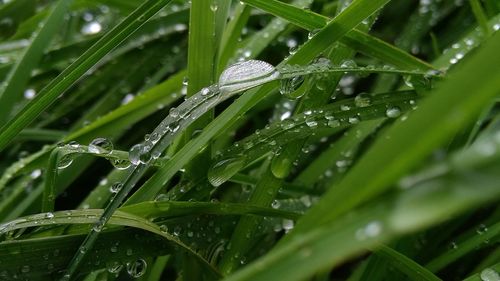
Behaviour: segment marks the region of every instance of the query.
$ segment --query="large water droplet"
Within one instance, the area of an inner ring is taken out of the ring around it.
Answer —
[[[386,116],[390,118],[396,118],[400,116],[401,114],[401,109],[399,107],[395,106],[391,107],[386,110]]]
[[[217,163],[209,170],[208,174],[208,178],[211,184],[216,187],[221,185],[229,179],[241,169],[245,166],[245,161],[244,157],[237,157],[235,158],[231,158],[222,160]]]
[[[91,153],[98,154],[107,154],[111,153],[113,149],[113,145],[112,142],[105,138],[96,138],[90,143],[88,147],[88,151]]]
[[[145,164],[151,160],[151,158],[150,147],[143,144],[136,144],[130,149],[129,154],[129,159],[132,164],[137,165],[142,164],[140,163]]]
[[[499,281],[500,279],[499,273],[495,271],[496,270],[490,268],[486,268],[480,273],[480,277],[482,281]]]
[[[293,100],[302,97],[305,93],[305,91],[298,91],[299,87],[303,84],[304,80],[304,76],[297,76],[287,79],[282,79],[280,82],[280,93],[284,96],[288,98]]]
[[[229,92],[242,91],[262,84],[274,80],[278,78],[279,72],[270,64],[266,62],[257,60],[247,60],[249,61],[239,62],[230,66],[225,70],[222,73],[219,78],[219,86],[221,92]]]
[[[73,154],[66,154],[64,155],[58,159],[57,166],[58,169],[64,169],[71,165],[73,161],[74,158]]]
[[[129,160],[123,159],[113,159],[112,158],[111,163],[116,169],[120,170],[124,170],[130,167],[131,163]]]
[[[147,267],[147,263],[142,259],[139,259],[133,262],[128,262],[126,265],[127,272],[130,276],[134,278],[138,278],[142,276],[146,271]]]

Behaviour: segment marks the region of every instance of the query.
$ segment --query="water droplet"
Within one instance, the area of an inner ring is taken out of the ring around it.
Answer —
[[[58,159],[57,166],[58,169],[64,169],[68,167],[72,164],[74,158],[73,154],[66,154],[64,155]]]
[[[145,164],[151,160],[151,155],[149,146],[147,146],[143,144],[136,144],[130,149],[129,154],[129,158],[130,162],[134,165]]]
[[[401,114],[401,109],[399,107],[395,106],[391,107],[386,110],[386,116],[390,118],[396,118],[400,116]]]
[[[340,126],[340,122],[341,121],[337,120],[331,119],[333,120],[329,120],[327,123],[328,126],[332,128],[335,128]]]
[[[29,88],[24,91],[24,98],[30,100],[34,98],[36,94],[36,91],[33,89]]]
[[[383,229],[382,224],[380,221],[374,221],[370,222],[364,227],[356,231],[356,238],[359,240],[363,240],[376,237],[380,235]]]
[[[224,183],[241,169],[245,166],[245,157],[236,157],[222,160],[218,162],[209,170],[208,174],[208,178],[210,182],[213,186],[217,187]]]
[[[221,92],[229,92],[242,91],[276,79],[278,78],[279,74],[275,67],[268,63],[263,61],[253,60],[247,60],[249,61],[239,62],[230,66],[225,70],[222,73],[219,78],[219,86]]]
[[[340,110],[343,111],[347,111],[351,109],[351,107],[349,105],[343,104],[340,106]]]
[[[476,230],[476,232],[480,235],[481,235],[488,231],[488,229],[484,224],[480,224]]]
[[[47,212],[45,215],[46,218],[50,219],[54,218],[54,214],[51,212]]]
[[[311,128],[317,127],[318,126],[318,122],[313,118],[307,118],[306,121],[306,125]]]
[[[116,169],[120,170],[124,170],[130,167],[131,163],[129,160],[123,159],[113,159],[112,158],[111,163]]]
[[[107,270],[109,273],[116,274],[120,272],[122,270],[123,266],[120,262],[114,261],[107,265]]]
[[[360,122],[360,118],[356,116],[353,116],[348,118],[348,122],[351,124],[358,124]]]
[[[100,23],[96,21],[92,21],[94,22],[90,22],[83,25],[81,30],[82,34],[87,35],[91,35],[99,33],[102,29],[102,27]]]
[[[138,260],[132,262],[128,262],[126,265],[127,273],[133,278],[138,278],[142,276],[146,271],[147,267],[147,263],[142,259],[138,259]]]
[[[39,178],[42,173],[41,169],[36,169],[32,171],[30,175],[31,178],[34,179]]]
[[[77,150],[80,146],[80,144],[79,143],[75,141],[72,141],[67,144],[71,147],[69,148],[71,148],[75,150]]]
[[[357,66],[356,62],[353,60],[348,59],[350,60],[345,60],[340,64],[341,68],[356,68]]]
[[[361,95],[357,95],[354,100],[356,106],[359,107],[366,107],[371,105],[371,97],[367,94],[359,94]]]
[[[276,209],[280,208],[281,204],[280,201],[276,200],[274,200],[271,205],[272,207],[272,208]]]
[[[109,154],[113,151],[113,146],[112,142],[105,138],[96,138],[89,144],[88,149],[89,152],[95,154]]]
[[[482,270],[480,274],[480,277],[482,281],[499,281],[500,279],[498,272],[493,269],[489,268],[485,268],[487,269]]]
[[[120,182],[118,182],[114,183],[114,184],[110,186],[110,192],[113,193],[118,193],[121,189],[123,186],[124,185]]]
[[[304,77],[302,76],[296,76],[294,77],[280,80],[280,93],[284,96],[290,99],[294,100],[299,98],[303,96],[305,93],[304,91],[297,91],[298,88],[302,85],[304,81]]]
[[[289,219],[283,219],[282,223],[282,227],[286,232],[294,228],[294,221]]]
[[[312,39],[321,29],[315,29],[311,31],[308,33],[308,39]]]
[[[210,6],[210,8],[212,12],[216,12],[218,8],[218,5],[216,3],[212,3]]]

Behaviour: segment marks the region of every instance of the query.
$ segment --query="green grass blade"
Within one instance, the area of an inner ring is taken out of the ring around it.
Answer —
[[[59,95],[63,93],[75,82],[80,78],[93,66],[115,47],[129,36],[142,25],[162,8],[172,0],[149,0],[143,4],[132,13],[118,25],[98,41],[72,64],[47,85],[43,90],[10,121],[1,128],[0,137],[0,151],[2,151],[20,131],[26,127],[44,110],[52,104]]]
[[[7,78],[0,88],[0,126],[3,126],[9,119],[15,104],[20,100],[33,70],[38,64],[44,52],[54,37],[58,32],[67,10],[73,0],[59,0],[40,29],[32,40],[31,43],[22,56],[11,70]]]
[[[353,168],[336,188],[327,192],[320,202],[301,219],[294,231],[297,235],[313,226],[330,220],[372,197],[388,189],[392,183],[445,141],[465,124],[469,122],[469,118],[476,115],[497,93],[498,81],[500,81],[500,74],[493,69],[487,67],[495,56],[495,49],[500,48],[500,33],[496,33],[475,56],[454,73],[450,74],[450,78],[436,89],[433,95],[423,102],[417,111],[410,115],[406,121],[397,123],[387,132],[388,139],[378,141],[373,146]],[[473,98],[468,94],[472,91],[477,93]],[[447,108],[442,108],[441,104],[447,104]],[[414,132],[419,132],[417,137]]]
[[[405,274],[412,280],[417,281],[422,280],[433,281],[437,281],[442,280],[434,275],[431,271],[415,262],[411,259],[389,247],[384,245],[380,246],[375,253],[375,254],[382,257],[387,260],[395,267]]]

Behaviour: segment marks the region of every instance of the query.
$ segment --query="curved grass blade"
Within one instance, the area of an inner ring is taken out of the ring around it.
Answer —
[[[55,101],[56,97],[64,92],[102,58],[143,24],[148,19],[155,14],[162,8],[172,0],[149,0],[145,2],[118,25],[104,36],[80,57],[53,80],[27,105],[8,123],[3,126],[0,131],[0,152],[4,149],[18,133],[30,124],[38,115]]]
[[[174,92],[181,88],[185,71],[181,71],[167,80],[141,94],[129,103],[120,107],[88,125],[80,129],[63,139],[64,142],[76,141],[85,143],[91,141],[97,136],[103,135],[111,128],[115,131],[120,128],[126,128],[130,123],[134,123],[155,111],[168,106],[180,96]],[[40,151],[30,156],[21,159],[12,165],[5,171],[0,179],[0,191],[5,188],[5,185],[16,176],[22,173],[42,168],[46,162],[50,153],[56,146],[53,145],[45,147]],[[0,203],[0,215],[6,211],[6,206],[20,199],[14,195],[23,193],[24,187],[21,183],[15,187],[11,194]],[[31,202],[34,198],[42,194],[42,188],[40,187],[37,192],[33,192],[29,197],[25,199]],[[18,203],[18,207],[27,207],[27,205]],[[31,177],[28,174],[27,181]],[[172,93],[167,95],[164,93]]]
[[[149,167],[153,159],[158,158],[163,152],[181,132],[201,116],[221,102],[244,90],[270,81],[279,76],[272,66],[265,64],[264,71],[270,71],[262,73],[262,69],[257,68],[257,74],[263,74],[255,80],[247,81],[248,77],[235,77],[228,71],[225,77],[224,73],[220,76],[229,78],[224,82],[235,82],[235,79],[240,79],[241,85],[232,84],[226,88],[224,84],[218,85],[214,85],[203,89],[199,92],[188,99],[176,108],[172,108],[169,115],[159,124],[144,143],[135,145],[131,150],[131,160],[134,165],[129,169],[129,173],[120,190],[114,197],[106,208],[101,218],[96,224],[98,229],[103,226],[144,174]],[[85,255],[85,252],[78,251],[69,266],[68,271],[65,275],[71,276],[75,272]],[[98,236],[99,232],[92,230],[83,243],[81,247],[85,249],[91,248]],[[249,62],[247,66],[247,70],[254,69],[254,62]],[[235,68],[230,70],[238,72],[240,66],[235,66]],[[254,79],[257,77],[251,76],[250,78]]]
[[[45,225],[64,224],[92,224],[97,220],[102,213],[102,210],[82,210],[78,211],[65,211],[53,213],[46,213],[33,215],[17,219],[13,221],[0,225],[0,232],[4,233],[22,228]],[[159,226],[141,217],[137,216],[122,211],[118,211],[110,218],[110,223],[116,225],[138,228],[151,232],[160,236],[175,244],[195,258],[199,262],[208,268],[213,275],[213,276],[220,277],[216,270],[202,257],[174,236],[166,232],[161,230]]]

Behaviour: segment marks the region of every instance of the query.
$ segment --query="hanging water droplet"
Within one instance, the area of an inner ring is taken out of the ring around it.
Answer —
[[[231,92],[242,91],[262,84],[274,80],[278,78],[279,74],[275,67],[268,63],[263,61],[253,60],[247,60],[249,61],[240,62],[232,65],[222,72],[219,78],[219,86],[221,92]]]
[[[133,278],[138,278],[142,276],[146,271],[147,267],[147,263],[142,259],[139,259],[133,262],[128,262],[126,265],[127,273]]]
[[[129,160],[123,159],[113,159],[112,158],[111,163],[116,169],[120,170],[124,170],[130,167],[131,163]]]
[[[73,161],[74,158],[73,154],[66,154],[64,155],[58,159],[57,166],[58,169],[64,169],[71,165]]]
[[[151,160],[151,155],[149,146],[147,146],[143,144],[136,144],[130,149],[129,154],[129,158],[130,162],[134,165],[145,164]]]
[[[389,107],[386,111],[386,116],[390,118],[396,118],[400,116],[401,114],[401,109],[399,107],[395,106],[391,107]]]
[[[296,76],[294,77],[280,80],[280,93],[287,98],[294,100],[299,98],[303,96],[305,93],[304,91],[297,91],[297,89],[301,86],[304,81],[304,77],[302,76]]]
[[[294,221],[289,219],[283,219],[282,223],[282,227],[285,231],[286,232],[287,232],[294,228]]]
[[[105,138],[96,138],[89,144],[88,149],[89,152],[95,154],[109,154],[113,151],[113,146],[112,142]]]
[[[210,7],[210,8],[212,12],[216,12],[218,8],[218,6],[215,2],[211,4]]]
[[[222,160],[218,162],[209,170],[208,174],[208,178],[210,182],[213,186],[218,187],[229,179],[241,169],[245,166],[245,157],[236,157]]]

